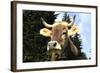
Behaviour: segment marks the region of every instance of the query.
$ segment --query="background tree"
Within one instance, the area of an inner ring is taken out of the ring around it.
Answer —
[[[67,21],[69,24],[71,22],[70,17],[67,13],[68,12],[64,12],[64,15],[62,21]]]
[[[53,23],[57,15],[54,14],[54,12],[46,11],[37,11],[27,10],[23,10],[23,62],[33,62],[44,61],[48,59],[47,50],[46,51],[47,46],[46,46],[49,39],[50,38],[46,38],[40,35],[39,30],[44,27],[45,27],[42,23],[40,19],[42,16],[45,20],[46,21],[51,24],[52,23]]]

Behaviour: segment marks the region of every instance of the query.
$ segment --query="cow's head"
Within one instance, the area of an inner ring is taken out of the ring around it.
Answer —
[[[64,45],[65,45],[65,41],[67,41],[68,37],[73,35],[78,32],[78,30],[76,26],[75,26],[73,21],[69,23],[68,23],[64,21],[57,21],[52,24],[52,25],[45,22],[43,18],[41,18],[42,22],[46,28],[44,28],[40,30],[40,34],[46,37],[50,37],[52,39],[48,42],[47,49],[47,50],[51,50],[52,48],[52,50],[56,49],[61,50]],[[69,28],[70,26],[70,30]],[[67,43],[66,44],[67,46]]]

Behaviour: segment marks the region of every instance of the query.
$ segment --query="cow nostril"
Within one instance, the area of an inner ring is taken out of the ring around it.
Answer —
[[[56,41],[53,45],[55,47],[57,45]]]

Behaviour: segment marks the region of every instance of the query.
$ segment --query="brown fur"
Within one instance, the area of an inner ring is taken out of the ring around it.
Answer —
[[[76,57],[78,54],[78,48],[76,47],[68,36],[68,31],[67,22],[58,22],[56,23],[55,23],[51,30],[51,31],[50,35],[51,34],[50,38],[51,36],[51,41],[56,41],[62,46],[62,50],[64,50],[66,58],[67,56],[71,56],[72,55]],[[52,51],[51,59],[52,61],[56,60],[57,56],[56,55],[56,51]]]

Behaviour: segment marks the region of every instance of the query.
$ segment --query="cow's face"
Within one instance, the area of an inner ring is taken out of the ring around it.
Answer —
[[[57,22],[55,23],[56,25],[52,27],[51,34],[51,40],[52,41],[48,42],[48,48],[51,49],[49,48],[53,49],[52,48],[56,49],[60,49],[61,50],[63,45],[64,45],[65,38],[67,37],[68,33],[67,23],[65,22]],[[51,43],[52,43],[52,44],[51,45]]]
[[[42,19],[43,23],[47,28],[45,28],[44,28],[40,30],[40,34],[46,37],[50,37],[52,39],[48,42],[47,49],[48,50],[53,49],[57,49],[61,50],[63,45],[65,44],[65,41],[67,41],[68,37],[78,32],[78,30],[73,24],[73,23],[72,21],[69,25],[67,22],[63,21],[56,22],[52,25],[48,24]],[[68,27],[72,27],[71,28],[69,31]],[[52,28],[50,29],[52,30],[48,29],[48,28]],[[66,44],[67,46],[67,43]]]

